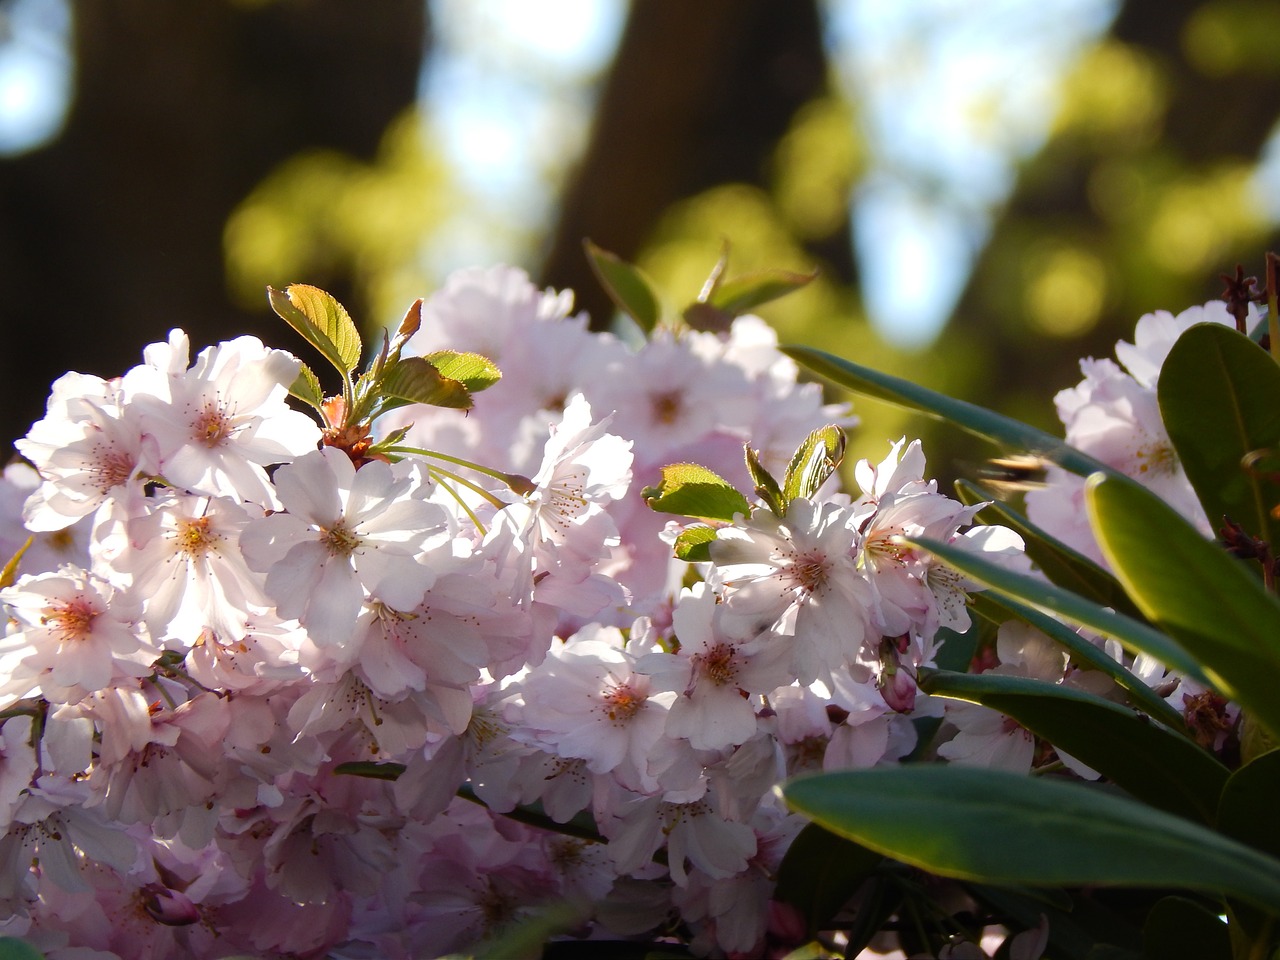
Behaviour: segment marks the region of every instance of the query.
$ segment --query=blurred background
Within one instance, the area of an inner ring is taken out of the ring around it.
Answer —
[[[1052,393],[1079,380],[1078,357],[1108,355],[1143,311],[1181,308],[1217,296],[1237,262],[1256,275],[1280,225],[1280,2],[1260,0],[554,0],[181,0],[0,0],[0,421],[6,446],[42,414],[50,382],[68,368],[112,377],[140,361],[140,347],[181,325],[197,347],[248,332],[301,353],[301,341],[268,311],[264,287],[305,281],[331,290],[367,327],[394,322],[452,268],[505,261],[525,267],[538,284],[570,289],[602,328],[612,314],[581,253],[584,237],[644,267],[674,312],[693,298],[728,240],[733,273],[762,266],[821,271],[816,283],[762,310],[787,342],[805,342],[1055,429]],[[851,451],[878,459],[900,434],[924,435],[934,474],[947,477],[951,459],[992,453],[871,401],[857,403],[865,424]]]

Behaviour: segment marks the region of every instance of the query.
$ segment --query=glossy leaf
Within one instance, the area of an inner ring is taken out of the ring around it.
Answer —
[[[1161,416],[1185,472],[1215,530],[1226,515],[1251,534],[1280,545],[1280,522],[1271,516],[1271,508],[1280,503],[1280,486],[1260,473],[1244,469],[1243,460],[1251,452],[1280,445],[1280,366],[1264,350],[1236,330],[1217,323],[1201,323],[1189,328],[1177,339],[1159,373],[1158,392]]]
[[[987,503],[975,517],[979,522],[1007,527],[1020,535],[1024,541],[1026,554],[1045,576],[1056,584],[1081,596],[1135,617],[1140,616],[1116,579],[1097,563],[1055,538],[1033,523],[1022,513],[1001,502],[992,502],[978,486],[961,479],[955,483],[958,496],[965,504]]]
[[[479,354],[445,350],[426,355],[425,359],[435,367],[444,378],[462,383],[472,394],[484,390],[498,382],[502,376],[497,366],[487,358]]]
[[[787,469],[783,484],[784,507],[796,498],[812,498],[815,493],[838,468],[843,459],[846,443],[844,431],[832,424],[813,430],[798,447]]]
[[[816,271],[807,274],[776,269],[744,273],[718,282],[707,299],[712,306],[732,316],[737,316],[803,288],[819,276]]]
[[[775,899],[792,905],[804,913],[809,936],[827,928],[837,913],[884,860],[883,856],[842,837],[834,835],[816,824],[810,824],[803,828],[790,845],[778,868]]]
[[[289,394],[317,410],[321,410],[324,399],[323,390],[317,376],[306,364],[301,364],[298,375],[289,389]]]
[[[1109,779],[1140,800],[1170,812],[1209,824],[1215,820],[1219,797],[1228,777],[1228,768],[1189,739],[1151,722],[1133,711],[1082,690],[1024,677],[988,673],[966,674],[943,671],[922,672],[920,688],[934,696],[982,704],[1006,716]]]
[[[1130,652],[1145,652],[1165,665],[1207,686],[1213,686],[1194,657],[1167,636],[1150,626],[1086,600],[1071,592],[1029,576],[1015,573],[977,554],[952,545],[922,538],[905,541],[932,553],[949,566],[995,590],[1035,607],[1051,611],[1071,622],[1084,626],[1115,639]]]
[[[662,468],[662,478],[659,484],[642,490],[641,495],[654,511],[707,520],[732,521],[737,514],[750,515],[750,506],[746,498],[727,481],[705,467],[685,463],[668,465]]]
[[[639,269],[586,239],[584,246],[593,271],[608,295],[618,309],[632,318],[647,335],[655,328],[661,313],[658,299],[648,279]]]
[[[966,767],[923,764],[824,774],[793,780],[783,788],[788,806],[836,833],[893,858],[939,875],[990,883],[1065,886],[1123,886],[1186,889],[1238,897],[1273,914],[1280,915],[1280,862],[1193,822],[1084,784]]]
[[[1111,468],[1068,445],[1059,438],[1026,424],[970,403],[952,398],[906,380],[864,367],[817,349],[800,346],[787,346],[781,350],[812,371],[856,392],[950,422],[1007,450],[1014,450],[1041,457],[1082,476],[1098,471],[1111,472]]]
[[[470,392],[463,383],[446,377],[427,359],[420,357],[406,357],[391,365],[384,371],[380,389],[384,396],[408,402],[458,409],[470,409],[473,405]]]
[[[357,328],[344,307],[328,293],[315,287],[303,284],[291,284],[281,291],[268,287],[269,301],[274,311],[300,334],[344,375],[349,375],[359,363],[362,350],[361,340]]]
[[[745,452],[747,469],[752,479],[755,494],[774,515],[781,518],[786,514],[787,501],[778,482],[764,466],[755,450],[748,445]]]
[[[1028,623],[1065,648],[1076,665],[1099,671],[1109,677],[1126,693],[1130,706],[1140,710],[1174,730],[1183,731],[1185,727],[1183,717],[1150,687],[1102,649],[1063,623],[1033,608],[995,592],[983,592],[971,598],[975,609],[984,614],[992,607],[992,620],[1001,612]]]
[[[1229,960],[1233,957],[1228,927],[1215,912],[1205,907],[1202,903],[1184,897],[1172,896],[1160,900],[1148,915],[1144,930],[1144,952],[1147,957],[1162,960]]]
[[[1237,702],[1274,735],[1280,732],[1280,698],[1276,698],[1276,678],[1280,676],[1280,603],[1235,559],[1207,540],[1161,500],[1135,484],[1095,477],[1086,482],[1086,502],[1094,531],[1104,553],[1124,587],[1145,616],[1176,639],[1214,679],[1219,692]]]

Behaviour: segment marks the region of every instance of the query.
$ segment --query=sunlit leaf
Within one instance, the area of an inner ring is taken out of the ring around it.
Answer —
[[[1220,794],[1228,778],[1228,769],[1193,741],[1147,720],[1129,709],[1079,689],[1024,677],[988,673],[970,674],[923,670],[919,687],[930,695],[982,704],[1006,716],[1122,787],[1136,798],[1176,814],[1213,824]]]
[[[470,409],[473,404],[470,392],[463,383],[443,376],[431,362],[422,357],[406,357],[389,366],[384,372],[381,384],[381,392],[386,396],[409,402],[459,409]]]
[[[784,796],[791,808],[829,829],[875,851],[936,874],[991,883],[1063,886],[1122,886],[1184,889],[1235,896],[1280,916],[1280,862],[1191,821],[1084,784],[952,765],[919,764],[824,774],[796,779],[784,786]]]
[[[748,445],[745,450],[746,464],[754,486],[754,491],[769,510],[779,517],[785,516],[788,502],[777,481],[762,463],[757,452]]]
[[[442,350],[426,355],[425,359],[435,367],[444,378],[462,383],[472,394],[484,390],[498,382],[502,376],[497,366],[490,360],[482,355],[448,350]]]
[[[720,280],[706,301],[718,309],[733,316],[747,313],[760,306],[803,288],[818,277],[817,271],[808,274],[776,269],[746,273]]]
[[[274,311],[286,321],[342,373],[348,376],[360,362],[362,345],[358,330],[344,307],[328,293],[315,287],[303,284],[291,284],[281,291],[268,287],[269,300]]]
[[[1046,459],[1073,473],[1086,476],[1094,472],[1113,472],[1111,468],[1068,445],[1062,440],[1034,427],[970,403],[951,398],[906,380],[864,367],[817,349],[801,346],[786,346],[781,350],[812,371],[856,392],[950,422],[1007,450],[1019,451]]]
[[[1201,323],[1188,328],[1176,341],[1160,371],[1158,393],[1161,415],[1179,459],[1211,523],[1217,528],[1227,516],[1250,534],[1280,547],[1280,522],[1271,516],[1271,509],[1280,502],[1280,486],[1259,472],[1245,469],[1243,460],[1252,452],[1280,445],[1280,365],[1245,335],[1218,323]]]
[[[652,509],[661,512],[707,520],[732,521],[737,514],[750,515],[750,506],[746,498],[727,481],[705,467],[686,463],[668,465],[662,468],[662,479],[658,485],[646,488],[640,493]]]
[[[1276,678],[1280,676],[1280,603],[1234,558],[1206,539],[1161,499],[1138,485],[1092,476],[1086,483],[1086,502],[1094,532],[1111,567],[1143,614],[1168,633],[1201,664],[1220,692],[1238,703],[1274,735],[1280,732],[1280,699],[1276,695]]]
[[[8,587],[14,583],[22,557],[31,546],[34,541],[34,535],[29,535],[11,558],[9,558],[0,571],[0,588]]]
[[[783,484],[783,497],[786,504],[797,498],[811,498],[815,493],[838,468],[844,456],[846,438],[843,430],[833,424],[813,430],[798,447],[787,469]]]
[[[597,246],[589,240],[584,240],[584,247],[593,270],[608,295],[618,309],[632,318],[647,335],[655,328],[661,313],[659,301],[648,278],[636,267],[624,261],[612,253]]]
[[[317,376],[306,364],[301,364],[298,374],[288,391],[291,395],[317,410],[321,410],[324,399],[323,390]]]
[[[969,577],[993,589],[1038,608],[1051,611],[1070,621],[1117,640],[1129,651],[1147,653],[1164,665],[1207,686],[1213,685],[1194,657],[1167,636],[1150,626],[1106,608],[1066,590],[1038,579],[1013,572],[977,554],[946,543],[921,538],[906,541],[933,554],[945,563]]]
[[[696,525],[684,529],[677,537],[674,547],[674,554],[677,559],[688,562],[709,562],[711,558],[709,549],[710,545],[716,538],[716,529],[708,526]]]

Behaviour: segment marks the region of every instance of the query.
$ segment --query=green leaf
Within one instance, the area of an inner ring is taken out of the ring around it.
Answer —
[[[1237,702],[1274,735],[1280,733],[1280,698],[1276,698],[1276,682],[1280,675],[1280,603],[1234,558],[1206,539],[1163,501],[1136,484],[1092,476],[1086,483],[1086,503],[1096,538],[1121,583],[1145,616],[1176,639],[1199,662],[1220,693]]]
[[[1149,686],[1113,658],[1104,650],[1059,621],[1033,608],[995,592],[976,594],[971,600],[976,611],[995,619],[998,613],[1008,614],[1031,625],[1065,648],[1075,664],[1102,672],[1126,693],[1130,706],[1143,711],[1156,720],[1177,731],[1186,730],[1183,717]]]
[[[774,898],[794,906],[804,914],[810,937],[829,927],[833,918],[884,860],[883,856],[842,837],[836,836],[816,824],[810,824],[803,828],[789,847],[778,868]]]
[[[864,367],[814,348],[788,345],[781,350],[812,371],[856,392],[950,422],[1005,449],[1031,454],[1053,462],[1071,472],[1084,476],[1094,472],[1114,472],[1111,468],[1068,445],[1061,439],[1016,420],[967,402],[951,398],[906,380]]]
[[[845,432],[832,424],[813,430],[798,447],[787,469],[783,484],[783,497],[786,506],[795,498],[811,498],[818,489],[838,468],[843,458],[846,444]]]
[[[677,559],[688,562],[709,562],[711,558],[709,546],[716,538],[716,529],[710,526],[696,525],[684,529],[677,537],[674,547],[674,554]]]
[[[1215,530],[1227,515],[1248,533],[1280,547],[1280,522],[1271,516],[1271,508],[1280,502],[1280,487],[1261,473],[1245,469],[1242,461],[1250,453],[1280,444],[1280,367],[1261,347],[1233,329],[1217,323],[1200,323],[1188,329],[1177,339],[1159,373],[1158,394],[1161,415],[1182,466]]]
[[[0,938],[0,960],[44,960],[45,955],[24,941],[16,938],[6,936]]]
[[[1220,800],[1217,823],[1218,829],[1228,836],[1247,844],[1252,848],[1280,858],[1280,818],[1277,818],[1276,799],[1280,794],[1280,751],[1273,751],[1254,759],[1234,772],[1227,783]]]
[[[1144,929],[1144,955],[1151,960],[1232,960],[1231,942],[1227,926],[1216,913],[1198,902],[1184,897],[1172,896],[1161,899],[1149,912]]]
[[[458,409],[470,409],[473,405],[471,394],[465,384],[442,375],[432,363],[421,357],[406,357],[389,366],[383,374],[380,388],[383,396],[409,402]]]
[[[761,462],[757,452],[748,445],[745,450],[746,464],[753,483],[756,495],[774,515],[780,518],[785,515],[788,503],[777,481]]]
[[[708,520],[730,522],[737,514],[750,515],[750,506],[746,498],[727,481],[705,467],[685,463],[667,465],[662,468],[662,478],[659,484],[642,490],[641,495],[654,511]]]
[[[755,308],[803,288],[818,277],[817,271],[808,274],[776,269],[747,272],[718,282],[707,298],[707,302],[717,309],[734,317],[749,312]]]
[[[494,363],[482,355],[448,350],[442,350],[426,355],[425,359],[435,367],[444,378],[461,383],[472,393],[484,390],[501,380],[501,372]]]
[[[318,411],[322,410],[322,405],[324,400],[323,389],[315,373],[305,364],[301,364],[298,375],[289,389],[289,394],[300,400]]]
[[[268,287],[269,300],[273,310],[287,322],[344,375],[349,375],[359,363],[362,350],[362,344],[357,328],[344,307],[328,293],[315,287],[303,284],[291,284],[281,291]]]
[[[1237,897],[1280,916],[1280,862],[1188,820],[1081,783],[1020,776],[993,770],[923,764],[832,773],[797,779],[784,786],[784,796],[791,808],[838,834],[885,855],[939,875],[990,883],[1062,886],[1119,886],[1186,889]]]
[[[1001,593],[1023,601],[1032,606],[1053,612],[1069,621],[1089,628],[1118,641],[1130,652],[1146,652],[1167,667],[1208,686],[1212,684],[1195,658],[1171,639],[1148,625],[1124,616],[1039,579],[1012,572],[972,552],[941,542],[921,538],[904,541],[933,554],[949,566]]]
[[[1000,502],[991,502],[977,486],[962,479],[955,482],[958,497],[967,505],[988,502],[975,517],[981,523],[1003,526],[1013,530],[1023,538],[1026,554],[1045,576],[1059,586],[1130,616],[1141,617],[1114,577],[1095,562],[1052,536],[1034,524],[1023,514]]]
[[[920,688],[931,695],[981,704],[1013,719],[1039,737],[1099,772],[1140,800],[1178,815],[1212,824],[1216,816],[1219,797],[1228,777],[1228,769],[1194,742],[1123,707],[1079,689],[1019,676],[922,671]]]
[[[34,542],[34,535],[29,535],[24,542],[0,570],[0,588],[11,586],[15,582],[19,565],[23,556]]]
[[[584,247],[594,273],[617,308],[632,318],[647,335],[656,327],[661,312],[658,299],[648,278],[636,267],[627,263],[612,253],[597,246],[589,240],[584,240]]]
[[[380,780],[395,781],[403,774],[406,768],[405,764],[394,762],[360,761],[352,761],[339,764],[333,769],[334,775],[348,775]]]

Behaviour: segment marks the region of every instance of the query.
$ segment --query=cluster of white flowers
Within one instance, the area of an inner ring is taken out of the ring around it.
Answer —
[[[927,482],[919,443],[896,442],[882,462],[857,464],[857,491],[791,498],[782,517],[762,508],[718,528],[706,561],[690,566],[671,557],[677,523],[650,510],[638,492],[667,463],[692,460],[751,490],[743,444],[779,474],[810,431],[848,416],[804,383],[761,320],[740,316],[726,334],[658,332],[638,347],[589,330],[567,295],[539,291],[517,269],[463,270],[427,301],[407,355],[454,348],[491,357],[504,375],[469,411],[404,406],[379,422],[406,449],[444,453],[355,460],[285,401],[299,361],[245,337],[190,355],[182,332],[146,349],[143,363],[113,381],[67,373],[0,484],[0,549],[8,556],[34,536],[1,600],[7,622],[0,653],[0,933],[25,937],[51,957],[306,956],[411,958],[457,951],[544,904],[565,899],[591,905],[579,934],[601,938],[680,934],[705,953],[758,956],[767,940],[776,867],[800,825],[772,788],[797,771],[897,761],[915,746],[916,670],[933,659],[940,628],[966,629],[965,582],[898,538],[925,536],[1001,556],[1019,556],[1021,542],[998,527],[962,532],[975,514]],[[531,478],[520,496],[464,463]],[[531,808],[554,828],[528,825]]]

